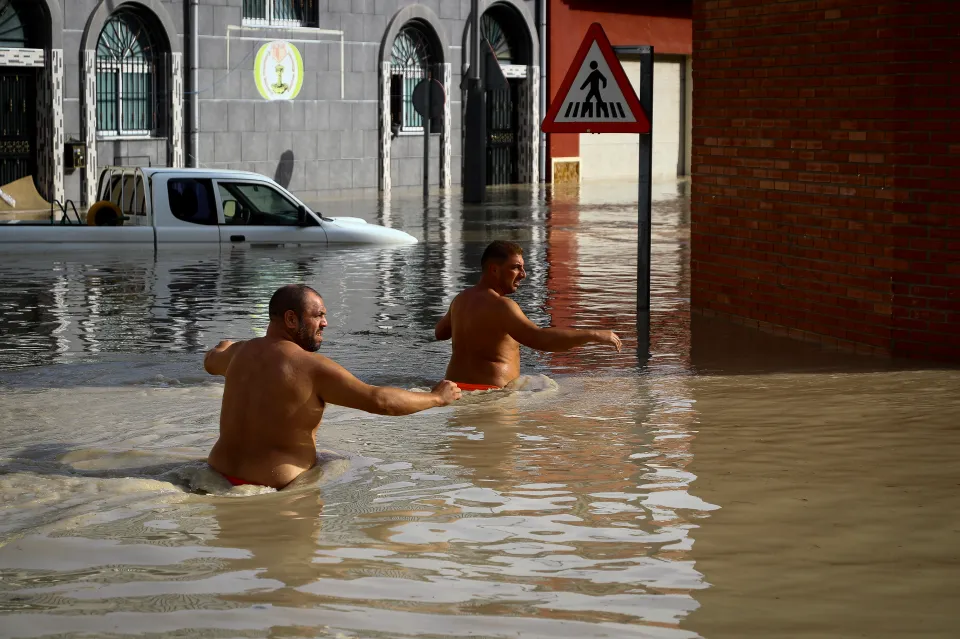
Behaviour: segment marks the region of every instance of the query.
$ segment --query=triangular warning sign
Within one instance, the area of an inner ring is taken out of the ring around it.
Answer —
[[[600,24],[594,22],[589,28],[579,49],[542,123],[542,131],[550,133],[650,133],[651,127],[647,114],[643,110],[635,93]]]

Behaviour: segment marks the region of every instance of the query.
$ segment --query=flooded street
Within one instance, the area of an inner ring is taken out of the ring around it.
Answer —
[[[682,184],[654,185],[651,360],[636,351],[636,186],[601,183],[568,192],[499,191],[486,207],[463,207],[458,196],[433,198],[425,212],[418,193],[396,195],[386,206],[364,197],[334,199],[317,206],[327,215],[356,215],[413,233],[421,243],[401,248],[267,249],[1,255],[0,280],[0,636],[409,637],[956,637],[960,626],[960,370],[833,353],[689,313],[689,205]],[[451,344],[434,340],[432,329],[457,291],[477,280],[482,249],[493,239],[512,239],[524,247],[528,276],[514,298],[535,324],[616,330],[625,340],[622,354],[596,345],[556,354],[522,352],[522,372],[538,382],[516,392],[473,395],[456,405],[405,417],[382,417],[329,407],[317,444],[332,459],[301,486],[280,492],[204,486],[203,460],[216,438],[223,380],[204,374],[201,353],[223,338],[244,339],[264,334],[269,296],[281,283],[306,282],[324,295],[330,321],[322,351],[368,382],[415,389],[442,378]]]

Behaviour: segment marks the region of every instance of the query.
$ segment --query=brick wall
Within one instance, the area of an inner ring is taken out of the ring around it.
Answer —
[[[891,17],[897,25],[896,33],[904,39],[898,58],[891,65],[896,78],[898,118],[894,134],[895,156],[889,159],[895,166],[894,184],[899,196],[893,201],[893,256],[900,268],[893,275],[893,319],[892,350],[898,354],[926,354],[960,360],[960,2],[931,2],[901,3],[899,15]]]
[[[853,0],[694,0],[692,248],[692,306],[700,312],[724,314],[765,329],[834,346],[881,354],[960,359],[960,117],[960,4],[953,1]]]

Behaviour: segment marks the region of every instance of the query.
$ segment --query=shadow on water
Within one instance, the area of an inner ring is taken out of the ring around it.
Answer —
[[[941,363],[860,355],[821,347],[817,345],[767,333],[718,318],[691,314],[691,364],[696,373],[702,375],[763,374],[786,373],[875,372],[929,370],[949,370],[957,367]]]

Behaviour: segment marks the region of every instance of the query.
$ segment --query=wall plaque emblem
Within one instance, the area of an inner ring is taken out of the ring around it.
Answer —
[[[254,72],[256,85],[261,96],[267,100],[291,100],[297,96],[302,86],[304,74],[302,57],[298,49],[292,43],[277,40],[269,42],[263,45],[256,56]]]

